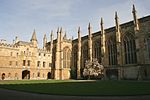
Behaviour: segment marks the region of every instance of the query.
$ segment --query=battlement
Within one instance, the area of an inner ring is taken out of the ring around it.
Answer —
[[[50,53],[50,51],[49,50],[45,50],[40,48],[39,50],[38,48],[38,52],[43,53]]]
[[[17,46],[12,44],[1,42],[0,43],[0,47],[12,48],[16,49],[14,48],[19,48]]]

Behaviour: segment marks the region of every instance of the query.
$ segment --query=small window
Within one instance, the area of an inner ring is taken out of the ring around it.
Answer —
[[[39,53],[39,56],[41,56],[41,53]]]
[[[30,60],[28,60],[28,66],[30,66]]]
[[[26,64],[26,60],[23,60],[23,66],[27,65]]]
[[[49,63],[49,67],[51,67],[51,63]]]
[[[44,58],[46,56],[45,52],[44,54]]]
[[[38,72],[37,75],[37,77],[40,77],[40,72]]]
[[[8,73],[8,77],[10,78],[11,77],[11,73]]]
[[[37,67],[40,67],[40,61],[37,61]]]
[[[35,75],[34,74],[33,72],[33,79]]]
[[[45,67],[45,64],[47,63],[43,62],[43,67]]]
[[[10,67],[12,65],[12,61],[10,61],[9,63]]]
[[[13,52],[12,53],[11,51],[10,56],[13,56]]]
[[[44,79],[45,75],[43,72],[43,77]]]
[[[16,53],[17,58],[18,57],[18,53]]]
[[[18,62],[16,60],[16,66],[18,66]]]

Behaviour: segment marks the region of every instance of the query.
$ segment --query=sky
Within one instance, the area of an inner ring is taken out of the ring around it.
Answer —
[[[62,27],[63,29],[63,33],[67,33],[67,38],[72,38],[72,36],[77,39],[77,32],[79,25],[81,28],[81,36],[84,36],[88,34],[88,29],[87,31],[88,24],[90,21],[92,28],[92,32],[95,32],[100,31],[100,18],[103,17],[104,21],[104,27],[107,28],[111,27],[115,25],[114,15],[115,11],[117,11],[119,16],[120,24],[123,23],[130,21],[133,19],[132,14],[132,6],[134,3],[137,11],[138,18],[140,18],[146,16],[150,14],[150,10],[149,3],[150,5],[150,0],[0,0],[0,39],[4,39],[9,42],[7,43],[12,43],[13,39],[17,36],[18,36],[19,40],[28,41],[30,41],[34,29],[35,29],[39,45],[39,47],[42,47],[43,39],[44,34],[46,34],[48,42],[49,40],[50,42],[50,33],[52,29],[54,33],[54,37],[56,38],[57,36],[56,32],[58,27]]]

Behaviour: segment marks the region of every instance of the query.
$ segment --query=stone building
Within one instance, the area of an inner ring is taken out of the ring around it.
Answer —
[[[50,51],[48,51],[45,49],[46,45],[46,36],[44,36],[44,45],[43,49],[38,49],[37,39],[36,36],[36,32],[34,31],[31,39],[30,42],[21,41],[20,42],[16,36],[16,38],[14,43],[13,44],[9,44],[3,41],[0,42],[0,75],[1,75],[0,79],[11,80],[29,79],[50,79],[51,77],[51,64]]]
[[[83,37],[81,35],[81,30],[79,26],[78,31],[78,39],[68,39],[65,32],[64,34],[61,27],[57,29],[57,37],[55,40],[53,37],[53,30],[51,33],[51,41],[47,42],[46,34],[44,35],[43,42],[43,49],[39,49],[37,43],[36,35],[35,30],[30,42],[18,41],[17,38],[14,44],[8,44],[4,42],[6,41],[1,41],[0,46],[0,75],[1,75],[0,79],[55,79],[60,80],[73,78],[74,79],[80,79],[83,77],[82,72],[85,65],[86,60],[91,60],[94,58],[98,59],[99,63],[100,63],[105,67],[104,74],[104,78],[107,79],[150,79],[150,19],[150,15],[142,18],[138,18],[136,10],[134,4],[132,11],[133,17],[133,21],[121,24],[119,22],[119,18],[117,12],[115,12],[115,26],[107,29],[105,29],[104,24],[103,18],[101,18],[100,27],[100,31],[93,33],[91,25],[89,22],[88,29],[88,35]]]

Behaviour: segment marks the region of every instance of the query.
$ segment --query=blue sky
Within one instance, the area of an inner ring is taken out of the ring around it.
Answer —
[[[16,35],[17,36],[18,36],[20,40],[29,41],[32,35],[34,29],[36,30],[39,46],[41,47],[43,42],[42,41],[44,34],[46,34],[49,42],[50,36],[50,31],[52,30],[54,31],[54,35],[56,38],[56,31],[58,27],[62,27],[64,32],[66,31],[67,33],[67,37],[70,38],[73,36],[75,39],[77,36],[77,29],[79,25],[81,27],[82,35],[83,36],[87,34],[87,27],[89,22],[91,23],[93,32],[99,31],[100,29],[99,22],[100,24],[100,18],[102,17],[104,18],[104,22],[105,28],[107,28],[115,25],[114,20],[114,12],[117,11],[120,19],[120,23],[128,22],[128,21],[132,20],[132,4],[134,3],[136,7],[138,16],[139,18],[142,17],[146,16],[150,14],[150,10],[149,3],[150,5],[150,0],[0,0],[0,39],[6,39],[11,44]]]

